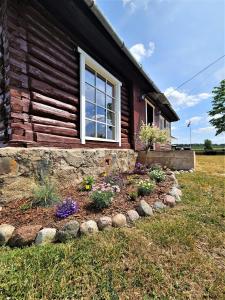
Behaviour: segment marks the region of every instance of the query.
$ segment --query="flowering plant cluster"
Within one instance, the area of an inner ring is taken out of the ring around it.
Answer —
[[[159,169],[158,170],[156,169],[151,171],[150,170],[149,174],[148,174],[151,179],[157,181],[155,182],[160,182],[165,180],[166,179],[166,175],[165,172]]]
[[[120,187],[117,185],[111,185],[110,183],[102,182],[104,183],[100,183],[93,186],[92,191],[110,192],[115,193],[119,193],[120,191]]]
[[[67,217],[78,212],[79,208],[79,207],[76,201],[75,201],[70,197],[68,197],[59,205],[58,206],[55,213],[56,217],[62,219]]]
[[[110,206],[113,200],[114,192],[113,194],[112,190],[103,190],[105,191],[99,190],[97,190],[93,192],[91,196],[92,201],[96,209],[101,210]]]
[[[112,186],[119,186],[119,188],[122,188],[124,185],[123,177],[120,175],[110,175],[105,177],[105,182],[110,184]]]
[[[149,195],[154,189],[155,187],[155,183],[153,181],[147,180],[140,180],[138,183],[138,195],[141,196]]]
[[[94,182],[95,181],[93,176],[87,176],[83,179],[82,184],[82,186],[83,190],[88,191],[92,190],[92,189]]]
[[[139,162],[138,161],[135,165],[135,167],[133,171],[133,174],[136,174],[143,175],[147,173],[146,167],[142,164]]]

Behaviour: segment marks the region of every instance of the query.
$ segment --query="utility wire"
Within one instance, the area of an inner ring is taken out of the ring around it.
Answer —
[[[173,91],[168,94],[166,94],[166,98],[167,97],[172,94],[172,93],[180,88],[192,80],[200,74],[209,68],[213,65],[220,60],[225,57],[225,53],[224,55],[218,58],[214,61],[205,67],[195,74],[189,79],[185,81],[184,82],[174,89],[173,90]]]

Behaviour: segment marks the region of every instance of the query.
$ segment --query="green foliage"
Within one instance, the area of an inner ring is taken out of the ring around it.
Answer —
[[[20,207],[20,210],[25,212],[26,211],[32,207],[33,206],[29,203],[24,203],[26,204],[22,204]]]
[[[150,169],[152,170],[150,171],[157,170],[162,170],[162,169],[161,165],[156,163],[157,164],[152,164]]]
[[[128,195],[128,199],[131,201],[135,201],[138,197],[138,192],[134,191],[130,192]]]
[[[83,179],[82,184],[82,186],[83,190],[88,191],[92,190],[92,186],[93,187],[95,181],[93,176],[87,176]]]
[[[213,96],[212,104],[212,108],[209,112],[209,116],[213,117],[212,118],[209,122],[217,129],[216,134],[217,135],[221,134],[221,133],[225,132],[225,80],[222,80],[219,87],[215,87],[212,92]]]
[[[155,187],[155,183],[153,181],[149,180],[140,180],[138,183],[138,195],[141,196],[149,195],[154,189]]]
[[[151,179],[157,181],[155,182],[160,182],[165,180],[166,179],[166,175],[164,171],[159,169],[156,169],[151,171],[150,170],[149,174],[148,174]]]
[[[94,191],[91,196],[92,201],[96,209],[101,210],[110,206],[113,200],[114,193],[111,191],[102,191],[96,190],[98,191]]]
[[[60,201],[58,193],[57,193],[55,185],[51,182],[47,180],[45,180],[43,184],[39,184],[33,191],[33,193],[32,206],[36,207],[37,206],[41,206],[45,207],[53,205],[59,202]]]
[[[212,143],[212,141],[208,139],[207,138],[204,142],[204,150],[213,150]]]
[[[170,140],[169,134],[168,130],[162,130],[155,126],[151,126],[150,124],[145,124],[143,121],[140,130],[139,137],[142,143],[143,143],[144,149],[147,152],[152,148],[154,143],[165,143]]]

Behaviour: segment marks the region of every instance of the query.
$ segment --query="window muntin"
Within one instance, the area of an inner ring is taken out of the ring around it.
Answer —
[[[90,137],[109,140],[115,140],[115,126],[116,128],[115,119],[116,114],[115,109],[115,104],[117,100],[115,97],[115,86],[106,78],[100,75],[96,71],[92,70],[86,65],[85,68],[85,111],[86,137]]]

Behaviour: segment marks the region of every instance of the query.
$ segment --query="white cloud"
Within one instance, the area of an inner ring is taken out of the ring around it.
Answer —
[[[208,99],[211,95],[212,94],[206,93],[202,93],[191,95],[183,91],[181,92],[176,90],[172,87],[170,87],[166,89],[164,93],[169,99],[175,108],[193,107],[194,106],[203,101]]]
[[[192,125],[196,125],[200,123],[203,119],[203,117],[201,116],[196,116],[192,117],[189,119],[185,121],[186,126],[189,122],[191,122]]]
[[[213,132],[214,133],[215,132],[215,128],[212,126],[206,126],[208,127],[204,127],[193,130],[193,132],[198,133],[212,133]]]
[[[123,5],[126,9],[127,7],[129,11],[132,15],[138,8],[144,8],[142,9],[147,10],[149,8],[149,4],[151,0],[122,0]]]
[[[148,46],[149,47],[145,48],[144,44],[140,43],[138,43],[134,45],[130,48],[130,51],[139,64],[143,59],[145,57],[149,57],[154,53],[155,49],[155,43],[153,42],[149,42]]]

